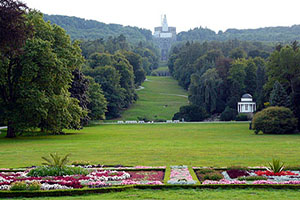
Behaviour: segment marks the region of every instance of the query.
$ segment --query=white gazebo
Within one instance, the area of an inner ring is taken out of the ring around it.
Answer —
[[[244,94],[241,99],[241,102],[238,102],[238,113],[252,113],[256,111],[256,104],[257,103],[253,102],[252,96],[249,94]]]

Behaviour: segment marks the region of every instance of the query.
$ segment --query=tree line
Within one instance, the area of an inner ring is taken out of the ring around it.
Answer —
[[[155,48],[147,43],[140,43],[135,46],[127,42],[125,36],[111,37],[107,39],[100,39],[92,41],[71,41],[70,36],[58,25],[45,22],[41,13],[31,10],[22,2],[11,0],[2,0],[0,4],[0,24],[1,28],[0,49],[0,123],[8,125],[7,137],[16,137],[17,134],[27,130],[39,129],[44,132],[61,133],[63,129],[80,129],[91,120],[108,119],[119,117],[122,110],[127,108],[138,99],[135,88],[140,86],[145,79],[147,74],[157,67],[159,61]]]
[[[191,40],[204,42],[205,41],[223,41],[237,39],[237,40],[250,41],[270,42],[272,43],[281,42],[286,43],[291,41],[300,40],[300,25],[294,25],[290,27],[269,27],[254,29],[228,29],[224,32],[220,31],[217,33],[210,29],[201,27],[197,28],[184,32],[180,32],[177,37],[177,41],[186,41]]]
[[[189,120],[194,121],[201,120],[212,115],[227,112],[236,112],[237,108],[237,103],[243,94],[250,93],[256,102],[259,111],[269,105],[278,105],[279,100],[273,100],[280,96],[284,96],[282,102],[292,102],[289,104],[280,105],[291,108],[299,119],[299,110],[300,68],[299,64],[300,52],[297,41],[285,46],[278,45],[270,49],[269,46],[262,43],[252,42],[243,42],[235,40],[236,41],[219,42],[206,42],[202,43],[196,42],[187,42],[174,47],[168,62],[169,69],[173,77],[178,80],[180,85],[188,90],[190,105],[182,108],[174,117],[176,118],[185,117]],[[198,110],[198,116],[191,116],[191,110]],[[276,91],[280,86],[282,90],[281,93]],[[282,93],[287,92],[285,97]]]

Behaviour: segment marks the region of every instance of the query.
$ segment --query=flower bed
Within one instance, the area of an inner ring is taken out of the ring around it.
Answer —
[[[228,184],[300,184],[300,171],[283,171],[276,173],[266,170],[254,170],[250,168],[246,169],[228,169],[216,170],[212,168],[202,168],[194,167],[195,172],[200,182],[205,185],[210,184],[223,184],[221,185]],[[218,176],[217,176],[217,173],[221,173],[223,175],[223,179],[217,180]]]
[[[57,176],[37,177],[33,177],[27,176],[29,171],[21,172],[4,172],[0,173],[0,190],[10,190],[13,184],[18,183],[25,185],[24,187],[33,183],[40,185],[40,190],[66,189],[73,189],[75,188],[79,189],[84,187],[95,188],[104,187],[108,187],[114,185],[120,185],[143,184],[154,184],[161,185],[163,180],[164,172],[162,171],[131,171],[127,172],[123,171],[107,170],[101,170],[97,169],[92,171],[86,175],[79,175]]]
[[[171,184],[194,184],[197,182],[195,181],[194,181],[189,171],[187,166],[171,166],[170,180],[166,183]]]

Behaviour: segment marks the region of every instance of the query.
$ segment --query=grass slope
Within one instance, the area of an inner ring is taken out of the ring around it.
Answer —
[[[152,165],[156,166],[167,165],[179,165],[183,164],[193,166],[217,166],[246,165],[253,166],[265,164],[274,157],[282,159],[287,165],[300,165],[299,155],[300,149],[300,138],[299,134],[289,135],[256,135],[248,129],[248,123],[221,123],[215,124],[209,123],[193,124],[156,124],[134,125],[102,125],[84,128],[82,131],[75,131],[71,134],[50,136],[20,137],[13,139],[8,139],[4,138],[4,134],[0,135],[0,168],[5,167],[16,167],[36,165],[40,165],[42,161],[40,156],[46,156],[52,152],[57,152],[61,154],[72,153],[71,160],[88,160],[95,163],[108,164],[139,165]]]
[[[158,119],[172,119],[173,115],[178,112],[180,107],[184,105],[188,104],[187,92],[178,85],[177,81],[170,77],[158,77],[148,76],[146,81],[143,84],[144,89],[139,90],[138,93],[139,98],[138,101],[122,114],[121,120],[137,120],[137,117],[146,117],[151,120]]]

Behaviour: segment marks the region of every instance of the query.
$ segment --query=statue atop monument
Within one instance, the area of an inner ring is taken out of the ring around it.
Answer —
[[[162,61],[166,61],[168,58],[168,54],[170,49],[172,45],[176,40],[176,27],[169,27],[167,22],[167,18],[165,14],[161,21],[161,26],[159,27],[155,27],[153,37],[154,41],[157,45],[159,48],[161,52],[161,59]]]
[[[164,32],[168,32],[168,25],[166,15],[164,15],[164,17],[162,21],[162,31]]]

